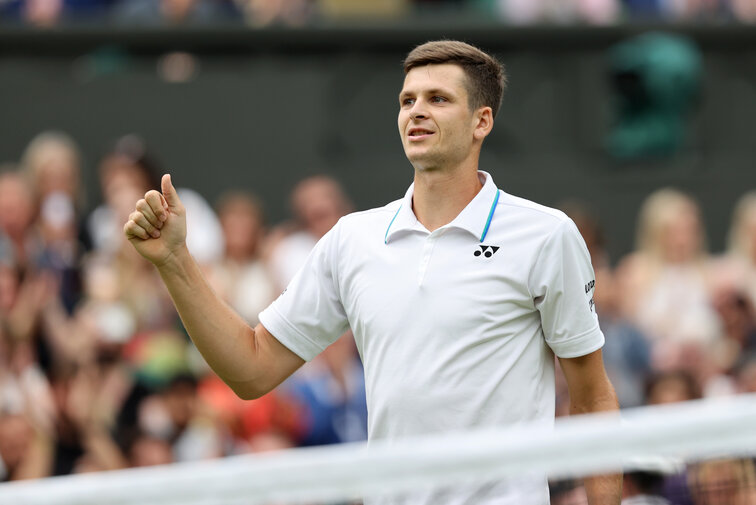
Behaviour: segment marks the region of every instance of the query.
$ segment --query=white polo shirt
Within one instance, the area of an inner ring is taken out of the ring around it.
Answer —
[[[554,421],[554,355],[568,358],[588,354],[600,348],[604,341],[592,303],[594,276],[587,249],[573,222],[561,212],[499,191],[488,173],[479,172],[484,187],[452,222],[430,233],[416,218],[412,210],[413,185],[403,198],[384,207],[348,215],[320,240],[305,264],[282,295],[260,315],[260,321],[280,342],[307,361],[313,358],[351,326],[365,367],[369,438],[396,438],[477,427],[507,425],[537,421]],[[407,504],[548,504],[548,493],[543,478],[531,483],[519,478],[516,485],[501,483],[481,489],[405,497]],[[386,503],[406,503],[399,498]]]

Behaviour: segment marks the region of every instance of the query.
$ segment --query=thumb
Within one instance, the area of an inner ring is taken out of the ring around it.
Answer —
[[[172,183],[170,174],[165,174],[162,178],[161,183],[161,187],[162,193],[165,199],[169,209],[176,209],[181,206],[181,202],[175,189]]]

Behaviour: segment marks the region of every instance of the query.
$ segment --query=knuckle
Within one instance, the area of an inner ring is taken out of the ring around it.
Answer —
[[[136,224],[132,221],[130,219],[124,226],[124,233],[128,235],[133,236],[138,235],[138,228]]]

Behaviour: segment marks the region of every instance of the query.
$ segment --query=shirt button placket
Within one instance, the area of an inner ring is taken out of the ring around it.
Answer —
[[[439,229],[433,232],[426,238],[423,249],[423,255],[419,266],[417,282],[418,280],[418,286],[422,286],[433,251],[438,239],[443,235],[444,230]]]

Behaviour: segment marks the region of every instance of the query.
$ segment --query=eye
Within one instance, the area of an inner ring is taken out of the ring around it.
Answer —
[[[445,97],[437,95],[436,95],[431,98],[431,102],[436,103],[441,103],[449,101],[445,98]]]
[[[404,106],[409,106],[414,104],[415,102],[415,98],[406,97],[401,100],[401,105]]]

